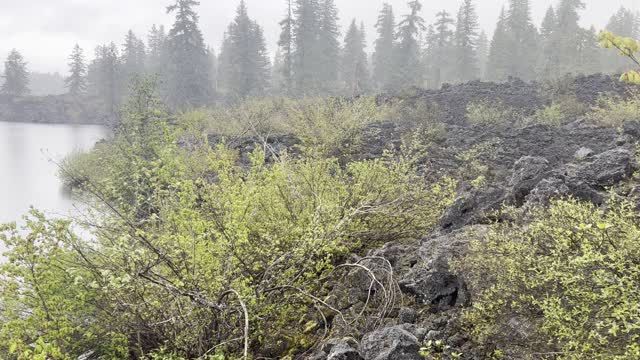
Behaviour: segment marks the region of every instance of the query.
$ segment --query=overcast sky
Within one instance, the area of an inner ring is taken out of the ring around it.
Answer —
[[[141,35],[146,35],[148,28],[154,23],[171,25],[171,18],[165,14],[164,8],[172,0],[0,0],[0,55],[3,59],[12,48],[16,48],[23,53],[30,65],[30,70],[45,72],[66,71],[66,57],[77,41],[91,56],[96,45],[114,40],[119,45],[129,27]],[[224,30],[232,19],[239,0],[202,0],[199,9],[201,25],[207,42],[218,50]],[[264,28],[270,50],[274,50],[279,31],[277,24],[285,12],[285,0],[247,0],[251,17],[257,20]],[[379,10],[384,0],[335,0],[339,8],[343,30],[354,17],[366,23],[368,30],[368,37],[371,42],[375,36],[373,27]],[[636,11],[640,10],[640,0],[587,0],[587,8],[582,14],[584,26],[594,25],[599,29],[604,27],[609,17],[622,5]],[[475,0],[482,28],[491,34],[501,8],[508,0]],[[429,24],[433,21],[436,12],[443,9],[455,14],[461,0],[424,0],[423,16]],[[532,0],[534,21],[539,25],[547,8],[560,0]],[[406,12],[406,0],[385,0],[393,5],[397,16]]]

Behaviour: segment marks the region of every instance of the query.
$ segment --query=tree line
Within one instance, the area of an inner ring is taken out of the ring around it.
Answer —
[[[376,35],[373,49],[368,54],[365,25],[354,18],[343,35],[339,25],[339,13],[334,0],[286,0],[276,54],[272,58],[267,49],[263,28],[251,18],[245,0],[240,0],[234,20],[227,27],[218,55],[205,41],[199,26],[196,0],[177,0],[166,11],[175,15],[175,22],[168,32],[163,25],[153,25],[145,40],[130,30],[120,47],[114,42],[98,46],[91,61],[87,62],[83,49],[76,45],[69,59],[69,73],[66,83],[69,94],[78,97],[97,99],[108,113],[117,111],[128,92],[132,78],[152,75],[158,77],[164,101],[176,108],[196,107],[269,95],[282,96],[307,96],[326,95],[349,96],[372,92],[395,91],[412,86],[438,88],[443,84],[477,80],[504,81],[511,77],[527,80],[542,80],[573,73],[618,72],[626,66],[623,58],[599,50],[595,28],[584,29],[579,24],[580,12],[586,8],[582,0],[560,0],[556,7],[550,6],[539,28],[531,19],[531,0],[510,0],[501,12],[492,39],[480,29],[475,0],[462,0],[456,17],[444,10],[436,13],[430,25],[423,16],[421,0],[409,0],[407,13],[397,19],[392,5],[383,4],[375,25]],[[29,93],[27,64],[18,51],[13,50],[5,63],[4,83],[1,90],[5,95],[21,96]],[[607,29],[619,35],[634,37],[640,35],[640,16],[623,6],[610,19]]]

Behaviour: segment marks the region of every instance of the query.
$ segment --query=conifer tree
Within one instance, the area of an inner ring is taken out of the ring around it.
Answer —
[[[128,85],[134,77],[142,75],[145,69],[145,56],[146,52],[144,44],[130,29],[125,37],[125,41],[122,47],[122,58],[121,62],[122,66],[122,74],[124,77],[124,86],[128,86]]]
[[[506,46],[509,50],[511,54],[510,58],[508,74],[515,77],[525,80],[532,80],[535,76],[538,48],[537,30],[531,19],[529,0],[510,0],[506,24],[507,42]]]
[[[150,73],[162,76],[162,75],[167,63],[167,36],[164,25],[156,26],[154,23],[148,35],[148,49],[146,66]]]
[[[347,94],[352,95],[362,94],[368,90],[369,82],[369,76],[367,60],[367,55],[365,51],[366,43],[364,27],[358,28],[354,18],[346,34],[344,42],[344,48],[342,62],[342,78],[345,84]]]
[[[241,0],[234,21],[229,25],[227,33],[228,41],[225,48],[226,53],[223,58],[227,63],[221,65],[227,72],[221,85],[231,100],[242,99],[251,96],[263,95],[267,87],[270,69],[270,61],[268,57],[263,32],[260,26],[250,19],[245,1]]]
[[[503,8],[499,17],[491,43],[488,60],[487,69],[487,79],[494,81],[503,81],[507,79],[510,74],[510,50],[508,47],[509,42],[508,40],[507,17],[505,9]]]
[[[318,35],[320,31],[320,9],[318,0],[295,0],[294,13],[293,40],[294,47],[293,58],[293,65],[294,83],[297,93],[303,95],[318,93],[319,87],[319,82],[317,70],[320,56],[318,55],[319,47]]]
[[[484,79],[486,75],[486,71],[489,53],[489,41],[487,36],[485,32],[481,31],[480,35],[478,36],[477,45],[477,50],[479,73],[479,78]]]
[[[475,7],[471,0],[463,0],[458,14],[455,35],[455,49],[456,71],[455,70],[456,79],[462,82],[466,82],[478,77],[478,62],[476,50],[478,31],[477,33],[478,23],[478,17],[475,11]]]
[[[583,54],[582,52],[585,47],[584,43],[586,36],[583,29],[579,26],[579,13],[585,6],[582,0],[560,0],[556,13],[556,27],[551,35],[547,45],[555,54],[550,58],[545,59],[547,72],[546,77],[555,78],[570,73],[583,72],[581,66]]]
[[[30,94],[29,83],[29,73],[27,69],[27,63],[19,52],[15,49],[13,49],[8,56],[5,62],[4,75],[3,74],[4,82],[0,90],[0,93],[11,96],[22,96]]]
[[[167,96],[169,104],[178,108],[184,108],[202,106],[211,102],[212,98],[211,77],[209,55],[205,46],[203,36],[198,24],[199,18],[194,9],[200,2],[193,0],[176,0],[175,4],[167,7],[167,13],[175,13],[175,22],[168,35],[167,42],[168,54],[167,79],[168,90]]]
[[[278,43],[279,56],[275,57],[279,61],[278,65],[274,63],[274,68],[279,71],[278,78],[281,79],[275,85],[283,90],[282,93],[287,94],[291,94],[293,89],[293,28],[294,24],[293,15],[292,0],[287,0],[287,13],[284,19],[279,24],[281,28],[281,31]]]
[[[398,42],[395,53],[395,60],[396,68],[394,74],[394,84],[396,89],[412,86],[420,86],[423,82],[423,72],[421,58],[421,48],[418,39],[422,31],[426,30],[423,19],[420,15],[423,6],[419,0],[411,0],[408,4],[411,13],[404,16],[402,21],[398,25]]]
[[[77,44],[76,44],[69,58],[69,76],[65,80],[65,84],[70,94],[76,97],[85,93],[87,89],[87,69],[82,48]]]
[[[557,50],[553,48],[552,39],[553,34],[556,30],[558,28],[556,14],[554,8],[550,6],[546,13],[540,28],[540,52],[538,56],[538,68],[537,70],[539,79],[546,79],[551,70],[550,68],[551,64],[557,63]]]
[[[120,105],[122,96],[121,92],[121,67],[119,53],[116,44],[112,42],[109,44],[98,46],[95,51],[95,58],[89,67],[88,77],[89,83],[90,94],[98,98],[101,102],[103,106],[103,111],[105,116],[112,117],[117,113]]]
[[[433,87],[439,87],[445,80],[449,79],[453,70],[450,59],[454,56],[453,48],[454,42],[453,38],[454,34],[451,28],[453,26],[454,22],[449,13],[443,10],[436,14],[437,19],[434,25],[435,29],[435,37],[433,41],[434,49],[430,52],[432,53],[431,60],[433,76],[431,75]]]
[[[622,6],[615,14],[611,16],[607,25],[606,30],[622,37],[630,37],[636,39],[640,37],[639,20],[637,16],[630,10]],[[626,70],[628,66],[628,59],[626,59],[613,52],[605,52],[603,58],[604,70],[608,72],[622,72]]]
[[[340,32],[338,24],[338,11],[333,0],[320,0],[319,7],[320,11],[318,41],[317,60],[318,66],[316,70],[320,81],[320,91],[323,93],[330,93],[337,85],[339,70],[339,62],[341,49],[340,46]]]
[[[373,76],[376,88],[379,90],[390,90],[392,83],[392,76],[394,69],[394,54],[395,32],[395,17],[392,6],[388,3],[384,3],[375,26],[379,37],[375,40],[375,48],[373,56]]]

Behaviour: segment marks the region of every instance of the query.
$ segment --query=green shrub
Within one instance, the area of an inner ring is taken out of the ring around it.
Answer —
[[[610,202],[608,211],[603,211],[590,204],[568,200],[553,202],[549,208],[535,208],[530,215],[531,223],[503,223],[492,226],[489,234],[472,242],[468,255],[456,263],[455,268],[467,278],[474,301],[472,308],[464,315],[477,341],[490,347],[497,346],[499,352],[511,358],[536,358],[545,354],[556,359],[636,359],[640,357],[640,264],[640,226],[634,204]]]
[[[619,127],[628,121],[635,121],[640,120],[640,93],[635,93],[627,99],[615,96],[603,97],[599,99],[597,106],[594,106],[591,111],[587,115],[587,119],[598,125],[615,127]]]
[[[515,110],[506,106],[499,102],[491,103],[484,101],[480,102],[468,103],[466,111],[467,122],[472,125],[498,126],[502,126],[514,123],[516,123],[519,118],[519,116]]]
[[[336,311],[329,298],[332,285],[347,274],[343,264],[352,253],[360,253],[384,243],[418,238],[430,231],[455,196],[456,183],[449,178],[427,184],[410,155],[388,153],[376,160],[341,163],[333,157],[317,156],[339,143],[338,129],[354,129],[371,120],[376,108],[369,99],[351,103],[335,100],[296,102],[287,111],[288,127],[304,140],[310,155],[292,159],[284,155],[275,164],[265,164],[265,154],[260,148],[249,155],[251,164],[238,164],[237,154],[222,143],[212,148],[207,142],[204,113],[183,114],[179,123],[171,125],[167,114],[159,110],[149,89],[142,87],[127,108],[120,127],[113,139],[86,155],[75,156],[62,171],[70,179],[83,179],[84,200],[94,207],[79,221],[89,225],[93,238],[84,240],[73,235],[69,223],[52,222],[38,215],[22,233],[13,227],[3,228],[8,258],[18,259],[0,270],[0,289],[14,289],[0,293],[0,299],[11,321],[0,323],[0,347],[18,344],[7,360],[31,358],[29,344],[39,339],[53,350],[44,355],[54,359],[74,359],[90,349],[104,359],[140,358],[145,355],[158,359],[198,358],[210,353],[212,347],[230,359],[242,355],[246,337],[253,357],[280,357],[302,353],[324,336],[324,319],[351,329],[371,327],[376,318]],[[384,292],[378,290],[367,306],[376,304]],[[245,338],[245,307],[250,330]],[[104,344],[96,345],[96,339],[104,337]],[[14,291],[20,283],[26,291]]]

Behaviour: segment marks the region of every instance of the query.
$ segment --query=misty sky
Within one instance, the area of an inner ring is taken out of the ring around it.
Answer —
[[[4,58],[12,48],[16,48],[24,54],[32,70],[45,72],[66,71],[66,58],[76,41],[92,56],[95,45],[113,40],[120,45],[129,27],[146,38],[147,29],[154,23],[171,25],[171,18],[165,14],[164,9],[172,0],[0,0],[0,57]],[[239,0],[202,0],[199,9],[201,25],[207,42],[218,51],[224,30],[232,19]],[[285,0],[247,0],[251,17],[257,20],[264,28],[270,50],[274,50],[279,32],[278,23],[285,11]],[[336,0],[340,13],[343,30],[354,17],[366,23],[368,30],[368,40],[372,41],[375,35],[373,27],[379,10],[384,0]],[[599,29],[604,27],[609,17],[622,5],[635,10],[640,10],[640,0],[587,0],[587,9],[582,13],[584,26],[594,25]],[[500,10],[507,0],[476,0],[482,28],[491,34]],[[423,16],[428,23],[432,23],[437,11],[444,9],[455,14],[461,0],[424,0]],[[559,0],[532,0],[534,20],[538,26],[548,6],[556,4]],[[406,12],[406,0],[385,0],[393,5],[397,16]]]

